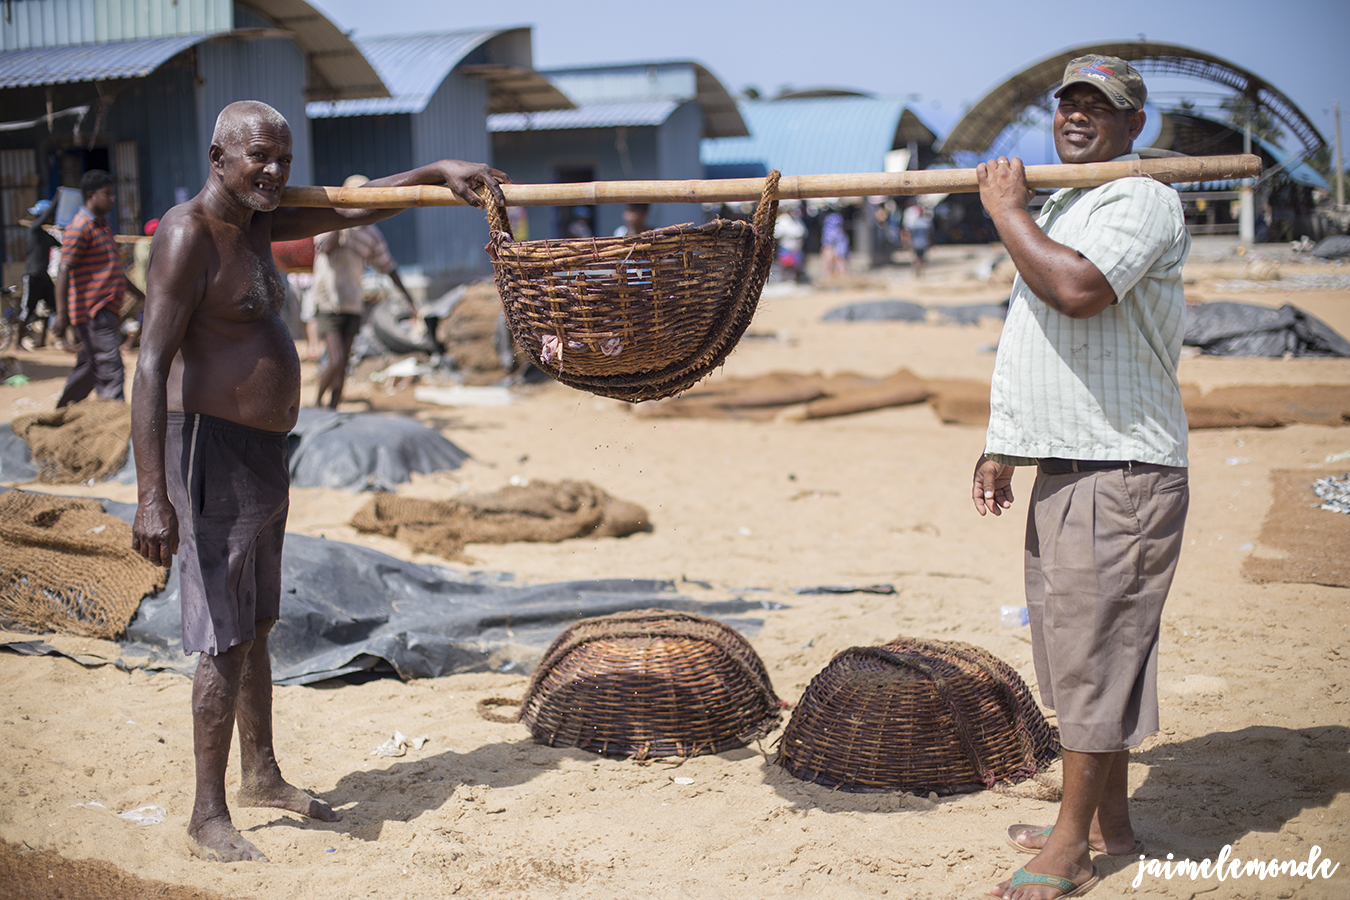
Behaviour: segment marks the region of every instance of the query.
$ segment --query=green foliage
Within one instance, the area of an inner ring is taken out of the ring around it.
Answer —
[[[1257,99],[1238,94],[1223,99],[1219,106],[1227,115],[1228,122],[1240,133],[1249,125],[1252,136],[1270,144],[1279,145],[1284,137],[1284,132],[1277,124],[1269,109],[1262,104]]]

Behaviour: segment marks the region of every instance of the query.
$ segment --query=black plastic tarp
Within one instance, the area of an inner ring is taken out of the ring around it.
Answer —
[[[469,455],[434,429],[409,417],[368,413],[343,413],[303,407],[290,437],[290,469],[293,486],[335,488],[355,491],[372,490],[393,490],[394,485],[409,481],[412,472],[424,473],[457,469]],[[32,465],[30,448],[7,424],[0,425],[0,482],[30,483],[38,478],[38,470]],[[124,484],[136,484],[134,457],[129,444],[126,464],[107,481]]]
[[[666,608],[716,617],[746,634],[755,632],[763,622],[747,613],[781,606],[737,599],[706,604],[679,594],[670,581],[603,579],[517,586],[501,573],[464,573],[442,567],[413,564],[358,545],[287,533],[283,554],[282,614],[270,638],[274,679],[277,684],[305,684],[356,672],[389,670],[406,679],[475,671],[529,671],[559,632],[578,619],[632,609]],[[143,600],[121,643],[125,658],[151,669],[191,673],[197,660],[182,653],[178,566],[173,567],[164,591]],[[103,501],[108,512],[130,522],[136,509],[132,504]]]
[[[901,300],[879,300],[854,303],[840,306],[830,310],[822,317],[822,321],[924,321],[927,314],[926,307],[913,302]]]
[[[823,315],[822,321],[897,321],[920,322],[927,321],[928,307],[909,301],[891,299],[852,303],[833,308]],[[953,306],[933,306],[939,322],[947,324],[973,325],[986,318],[1006,319],[1008,303],[1005,299],[1002,303],[984,303]]]
[[[400,416],[368,413],[342,413],[303,407],[291,434],[290,472],[293,486],[337,488],[356,491],[369,490],[393,490],[393,485],[408,481],[412,472],[424,473],[457,469],[469,455],[433,429],[414,419]]]
[[[38,478],[39,472],[31,463],[31,451],[26,442],[18,435],[14,433],[9,423],[5,423],[0,429],[0,481],[20,483],[26,483],[34,481]]]
[[[1312,256],[1324,259],[1337,259],[1350,257],[1350,235],[1330,235],[1320,240],[1311,252]]]
[[[1327,324],[1298,308],[1287,304],[1277,309],[1228,301],[1219,301],[1187,306],[1187,325],[1183,340],[1184,345],[1199,347],[1206,355],[1268,357],[1350,357],[1350,343]]]

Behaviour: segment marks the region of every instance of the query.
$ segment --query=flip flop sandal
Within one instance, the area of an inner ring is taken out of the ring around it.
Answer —
[[[1100,881],[1099,874],[1094,866],[1092,876],[1080,884],[1064,877],[1026,872],[1025,868],[1019,868],[1012,876],[1010,887],[1015,888],[1019,886],[1033,884],[1050,886],[1063,891],[1061,897],[1056,900],[1073,897],[1081,897]]]
[[[1037,831],[1038,826],[1027,824],[1019,823],[1011,826],[1007,829],[1006,836],[1007,843],[1015,849],[1028,854],[1038,854],[1041,849],[1025,846],[1016,839],[1021,836],[1043,837],[1050,835],[1053,829],[1053,825]],[[1113,854],[1107,853],[1105,855],[1121,857],[1135,856],[1142,852],[1144,846],[1142,840],[1136,840],[1133,847],[1124,853]],[[1090,847],[1089,848],[1093,853],[1105,853],[1105,851]]]

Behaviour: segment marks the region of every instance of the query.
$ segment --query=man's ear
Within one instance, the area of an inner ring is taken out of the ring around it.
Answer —
[[[1129,134],[1131,142],[1136,139],[1142,131],[1146,120],[1146,115],[1145,110],[1141,109],[1131,113],[1129,121],[1130,130]]]
[[[213,169],[219,169],[223,167],[224,149],[219,145],[214,143],[210,145],[208,152],[208,157],[210,165]]]

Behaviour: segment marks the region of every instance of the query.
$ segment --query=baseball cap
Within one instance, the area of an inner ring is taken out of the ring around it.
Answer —
[[[28,209],[29,215],[38,218],[44,215],[52,205],[51,199],[41,199],[33,206]]]
[[[1077,83],[1086,83],[1098,88],[1117,109],[1141,110],[1147,97],[1147,89],[1139,72],[1125,60],[1112,56],[1091,55],[1073,59],[1067,64],[1061,85],[1053,94],[1057,99],[1067,87]]]

